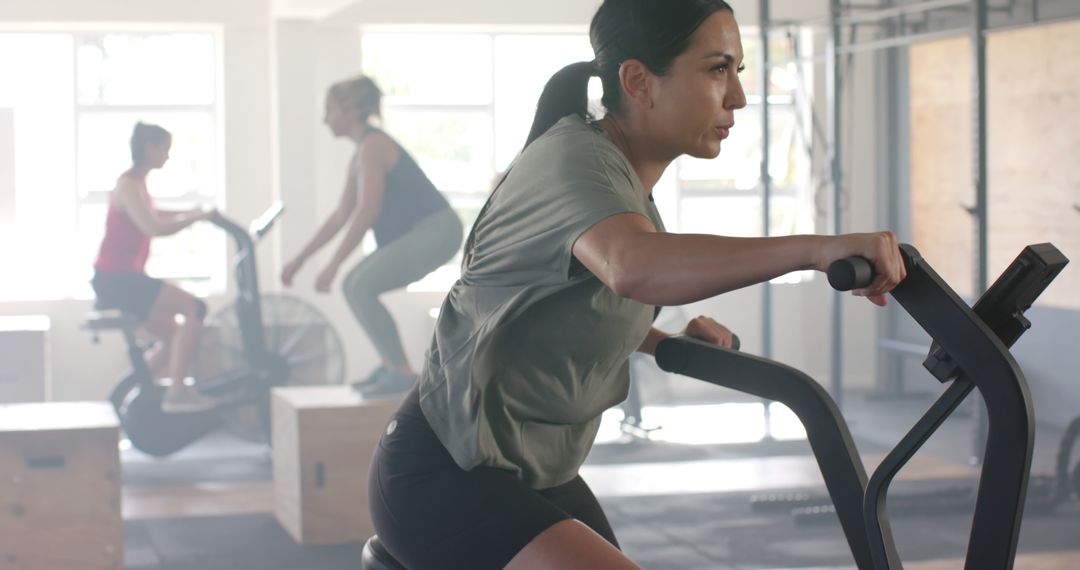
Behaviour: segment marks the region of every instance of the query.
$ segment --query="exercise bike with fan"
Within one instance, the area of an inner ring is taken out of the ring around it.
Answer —
[[[276,386],[342,383],[345,373],[343,343],[327,319],[313,306],[294,296],[260,293],[257,276],[255,247],[284,211],[279,201],[253,222],[248,230],[219,213],[208,220],[226,232],[236,246],[232,268],[235,278],[234,299],[207,319],[192,371],[199,380],[195,388],[219,402],[212,410],[182,413],[165,413],[160,405],[165,388],[157,384],[144,356],[150,347],[140,342],[136,332],[141,324],[136,316],[118,311],[92,312],[83,325],[97,336],[101,331],[116,330],[123,334],[131,367],[115,384],[108,397],[132,446],[152,456],[170,455],[210,433],[223,428],[239,436],[259,442],[269,442],[269,405],[271,389]]]

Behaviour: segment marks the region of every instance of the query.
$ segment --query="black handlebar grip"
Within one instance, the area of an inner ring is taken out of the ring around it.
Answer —
[[[865,258],[857,256],[847,258],[835,261],[828,267],[827,274],[829,284],[838,291],[849,291],[866,287],[872,282],[875,276],[871,262]]]
[[[732,334],[732,343],[731,350],[739,351],[741,345],[740,337],[736,334]]]

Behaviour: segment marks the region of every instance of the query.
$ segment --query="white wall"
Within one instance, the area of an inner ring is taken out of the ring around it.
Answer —
[[[44,0],[0,4],[0,21],[33,23],[82,22],[193,22],[222,24],[224,30],[227,206],[229,214],[242,221],[254,216],[279,195],[287,204],[286,214],[260,256],[263,291],[277,291],[281,260],[296,252],[338,201],[351,144],[332,138],[321,122],[324,91],[332,82],[360,71],[359,23],[439,23],[557,25],[580,26],[584,32],[598,1],[562,0],[544,3],[479,0],[464,2],[425,0],[404,5],[383,0],[356,2],[324,20],[273,20],[267,0],[192,0],[186,3],[113,0]],[[89,303],[84,300],[41,303],[0,303],[0,314],[46,314],[52,318],[54,396],[58,399],[95,399],[103,396],[112,380],[126,367],[118,338],[105,338],[101,347],[91,346],[88,335],[76,328]],[[809,284],[775,286],[774,356],[826,382],[829,372],[828,305],[831,294],[820,278]],[[345,341],[350,380],[363,376],[375,363],[375,353],[349,313],[340,293],[315,295],[311,285],[326,255],[312,259],[292,292],[317,305],[330,318]],[[874,350],[866,349],[876,329],[874,313],[865,302],[845,302],[848,349],[845,364],[850,386],[870,387],[875,368]],[[694,305],[687,312],[711,314],[738,331],[749,351],[760,350],[760,288],[752,288]],[[400,326],[410,360],[418,366],[429,341],[432,322],[427,312],[441,302],[441,295],[393,293],[384,298]],[[876,210],[872,189],[872,173],[853,180],[849,228],[872,229]],[[818,17],[825,4],[786,0],[773,2],[775,19]],[[757,22],[757,2],[750,0],[733,1],[740,22],[749,26]],[[871,121],[856,120],[852,130],[870,129]],[[223,300],[214,298],[211,306],[220,306]],[[818,228],[827,229],[826,220],[820,220]],[[858,114],[873,113],[859,106]],[[866,90],[858,96],[870,101]]]
[[[273,39],[267,0],[189,0],[182,2],[115,0],[36,0],[32,2],[0,2],[0,20],[6,27],[41,24],[59,27],[89,24],[162,23],[220,24],[224,30],[225,132],[224,162],[227,212],[238,220],[250,220],[270,204],[276,194],[274,171],[272,94],[270,53]],[[78,329],[82,314],[90,308],[90,302],[84,300],[14,303],[0,301],[0,315],[43,314],[51,317],[52,374],[54,398],[59,400],[102,399],[113,381],[126,367],[122,344],[114,335],[107,335],[99,348],[92,345],[88,334]],[[269,262],[271,251],[261,252],[260,261]],[[222,299],[211,299],[212,308],[221,304]]]
[[[406,3],[394,0],[356,0],[350,4],[326,15],[325,19],[336,23],[395,24],[407,23],[428,24],[551,25],[587,26],[601,0],[549,0],[545,2],[533,2],[525,0],[473,0],[453,2],[442,0],[416,0]],[[773,19],[806,19],[827,15],[827,1],[772,0]],[[758,0],[728,0],[742,25],[756,25],[758,21]]]
[[[473,0],[452,2],[436,0],[418,0],[410,2],[401,2],[397,0],[358,0],[327,18],[337,23],[392,24],[412,23],[421,24],[538,25],[587,25],[599,2],[595,0],[548,0],[544,2],[535,2],[523,0]]]

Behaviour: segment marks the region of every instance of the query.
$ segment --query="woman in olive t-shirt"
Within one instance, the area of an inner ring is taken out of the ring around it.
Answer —
[[[666,233],[650,197],[664,170],[680,155],[716,158],[746,100],[738,75],[744,54],[732,8],[720,0],[605,0],[592,20],[591,40],[597,59],[564,67],[546,85],[526,146],[481,213],[467,241],[462,276],[444,301],[421,381],[389,423],[373,460],[369,487],[371,516],[384,547],[408,568],[617,569],[638,567],[622,553],[598,502],[577,472],[594,438],[602,411],[627,396],[627,358],[635,350],[650,354],[666,333],[650,327],[656,306],[688,304],[801,269],[823,270],[835,260],[858,254],[873,261],[878,277],[868,288],[855,292],[883,305],[883,296],[905,276],[892,233],[748,238]],[[696,317],[681,333],[729,347],[732,333],[708,317]],[[594,123],[587,115],[587,85],[594,75],[602,81],[605,116]]]

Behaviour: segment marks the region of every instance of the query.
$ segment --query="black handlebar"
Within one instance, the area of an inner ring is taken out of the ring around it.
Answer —
[[[795,369],[773,361],[713,346],[691,338],[666,338],[657,345],[656,358],[660,368],[761,397],[784,402],[802,420],[859,569],[901,568],[900,560],[885,511],[885,500],[891,481],[972,390],[977,388],[985,403],[989,425],[966,558],[966,568],[1011,568],[1014,562],[1032,458],[1034,438],[1034,415],[1027,383],[1007,347],[1028,327],[1022,314],[1069,260],[1050,244],[1029,245],[972,309],[950,288],[912,246],[904,244],[899,249],[908,275],[890,294],[935,342],[926,366],[940,380],[951,384],[879,465],[868,480],[840,411],[816,381]],[[865,259],[856,257],[835,261],[827,271],[830,284],[839,291],[866,287],[873,279],[872,265]]]
[[[282,201],[277,201],[267,210],[263,214],[253,221],[249,227],[249,232],[254,235],[256,240],[260,239],[270,230],[274,223],[284,211],[284,205]]]
[[[235,240],[238,253],[241,259],[254,249],[255,243],[263,237],[270,229],[283,212],[284,206],[282,202],[276,202],[250,224],[249,228],[245,228],[238,223],[225,216],[219,211],[213,212],[207,219],[210,223],[221,228]]]
[[[828,267],[827,274],[829,284],[838,291],[849,291],[866,287],[872,282],[875,276],[873,267],[870,261],[859,255],[835,261]]]

